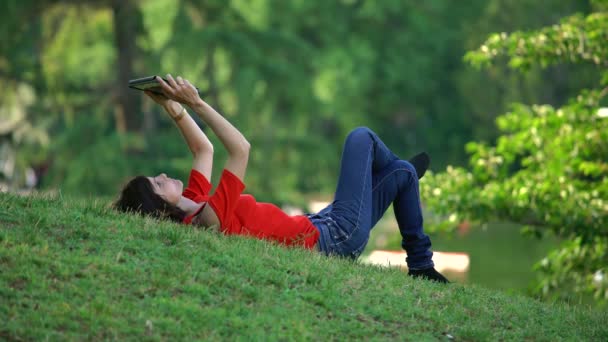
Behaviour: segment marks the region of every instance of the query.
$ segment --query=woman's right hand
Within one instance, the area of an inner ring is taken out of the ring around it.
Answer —
[[[155,79],[159,82],[166,97],[170,99],[187,105],[191,107],[201,101],[198,92],[194,86],[187,80],[183,79],[179,76],[175,79],[168,73],[166,77],[169,82],[165,82],[162,78],[158,77]]]

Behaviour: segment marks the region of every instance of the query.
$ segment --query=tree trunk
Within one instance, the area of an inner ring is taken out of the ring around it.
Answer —
[[[116,105],[115,109],[116,129],[120,132],[133,132],[141,130],[142,126],[141,113],[141,94],[132,92],[127,86],[130,79],[145,76],[143,75],[137,75],[134,66],[135,61],[139,54],[136,42],[136,39],[143,29],[142,21],[142,17],[139,9],[132,0],[116,0],[111,3],[114,16],[113,22],[117,55],[118,74],[116,80],[115,93]]]

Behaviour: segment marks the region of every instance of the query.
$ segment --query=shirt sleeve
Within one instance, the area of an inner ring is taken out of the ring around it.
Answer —
[[[212,185],[208,179],[204,175],[198,171],[192,168],[189,178],[187,187],[184,191],[182,195],[198,203],[204,201],[204,198],[207,197],[212,187]]]
[[[223,228],[229,225],[235,209],[237,205],[240,195],[245,188],[245,186],[240,179],[228,170],[224,169],[222,173],[220,181],[214,193],[210,198],[208,203],[214,211],[220,222],[222,228]]]

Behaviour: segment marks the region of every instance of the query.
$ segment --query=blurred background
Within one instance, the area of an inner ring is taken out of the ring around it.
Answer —
[[[307,209],[311,200],[331,200],[337,179],[342,142],[352,127],[367,126],[377,132],[391,149],[403,158],[424,150],[432,156],[431,175],[420,184],[425,195],[443,189],[441,175],[467,178],[465,173],[445,173],[447,165],[473,169],[481,155],[480,149],[464,147],[472,141],[494,146],[503,134],[495,122],[498,116],[512,110],[514,103],[565,106],[584,89],[598,88],[607,65],[602,61],[595,63],[556,63],[531,54],[523,57],[539,60],[521,72],[508,63],[509,52],[480,70],[463,58],[468,51],[483,51],[484,42],[494,33],[541,30],[569,17],[585,18],[604,8],[597,2],[578,0],[488,0],[454,1],[340,0],[324,1],[302,0],[88,0],[6,0],[0,6],[0,189],[12,191],[45,190],[70,195],[114,199],[122,184],[136,174],[152,175],[162,172],[185,181],[192,161],[189,152],[170,119],[140,92],[127,88],[128,79],[154,75],[182,75],[202,90],[205,99],[245,134],[252,146],[246,189],[260,200]],[[425,205],[435,250],[465,253],[472,259],[469,271],[456,280],[538,296],[554,289],[532,267],[573,235],[561,234],[539,237],[540,221],[530,225],[513,215],[461,215],[473,207],[460,208],[456,218],[429,199]],[[400,249],[400,237],[390,209],[375,231],[367,252],[376,249]],[[585,281],[600,276],[601,287],[582,290],[586,297],[568,300],[588,302],[608,297],[604,275],[606,255],[600,253],[597,266],[582,273]],[[199,121],[216,147],[214,184],[226,155],[218,139]],[[520,235],[523,226],[528,233],[538,238]],[[606,160],[605,152],[595,160]]]

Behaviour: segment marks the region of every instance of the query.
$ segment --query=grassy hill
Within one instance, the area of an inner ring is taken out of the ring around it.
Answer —
[[[0,194],[0,340],[129,339],[144,340],[213,339],[274,340],[278,339],[315,340],[385,339],[404,340],[434,339],[477,340],[608,340],[608,312],[561,304],[547,304],[528,298],[459,284],[442,285],[410,278],[398,270],[381,269],[335,258],[328,258],[306,250],[284,248],[256,240],[224,236],[180,225],[116,213],[108,208],[108,202],[92,199],[82,200]]]

